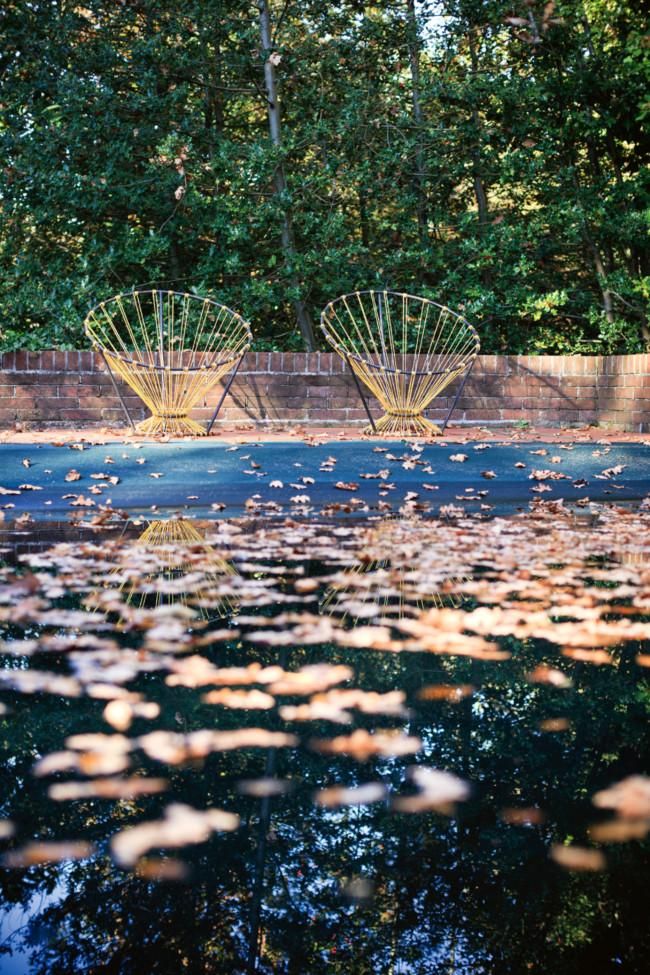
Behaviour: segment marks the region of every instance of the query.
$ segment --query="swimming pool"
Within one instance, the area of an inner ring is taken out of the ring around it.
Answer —
[[[8,515],[28,512],[36,519],[61,518],[62,511],[91,511],[105,505],[135,511],[156,507],[160,510],[189,510],[214,517],[234,515],[258,505],[278,506],[285,512],[300,508],[341,510],[346,505],[351,513],[396,510],[410,501],[420,510],[436,514],[444,504],[464,505],[468,510],[510,510],[536,499],[639,501],[650,491],[650,447],[643,444],[593,444],[499,443],[414,446],[410,443],[351,441],[312,446],[298,443],[259,443],[228,446],[181,441],[172,443],[85,445],[39,446],[0,444],[0,488],[13,493],[0,497]]]
[[[648,948],[646,894],[650,865],[650,508],[639,501],[647,494],[647,448],[519,445],[409,447],[362,442],[308,446],[112,445],[88,449],[19,447],[2,453],[2,495],[10,540],[80,514],[87,524],[109,499],[129,516],[118,531],[70,526],[63,542],[43,550],[44,542],[0,570],[0,974],[63,975],[78,971],[161,975],[247,973],[454,975],[645,973]],[[29,513],[37,520],[13,530],[15,512]],[[595,492],[582,519],[571,506]],[[80,494],[96,506],[69,506]],[[569,490],[571,503],[547,505]],[[431,495],[430,509],[414,507]],[[169,518],[180,507],[188,519]]]

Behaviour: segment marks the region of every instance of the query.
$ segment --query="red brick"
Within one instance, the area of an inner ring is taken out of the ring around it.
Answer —
[[[620,357],[480,356],[458,406],[471,423],[497,416],[506,419],[528,418],[551,425],[580,416],[623,425],[650,423],[650,355]],[[310,422],[364,421],[365,415],[350,373],[344,361],[332,352],[310,353],[248,353],[224,407],[234,419],[274,418]],[[1,360],[6,372],[0,375],[0,410],[12,413],[20,408],[27,418],[63,424],[62,412],[81,411],[85,422],[100,422],[102,418],[120,416],[121,407],[100,356],[88,349],[83,351],[6,354]],[[210,417],[224,387],[224,383],[206,393],[200,416]],[[435,399],[430,415],[443,415],[450,405],[457,382],[446,395]],[[139,417],[146,414],[138,396],[119,383],[130,409]],[[403,357],[403,364],[408,366],[411,357]],[[373,410],[379,414],[379,407],[373,402]]]
[[[14,375],[16,386],[23,386],[35,387],[44,386],[54,386],[64,384],[69,384],[73,381],[78,381],[78,376],[72,376],[68,373],[52,372],[17,372]]]
[[[93,410],[75,409],[62,409],[59,413],[60,419],[67,422],[80,420],[83,421],[93,421],[97,422],[99,418],[97,412]]]

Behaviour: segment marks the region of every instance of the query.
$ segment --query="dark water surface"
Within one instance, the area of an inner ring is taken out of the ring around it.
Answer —
[[[6,680],[0,686],[0,849],[7,851],[1,875],[0,973],[77,973],[441,973],[642,973],[648,960],[649,811],[599,806],[593,798],[611,785],[648,772],[648,640],[585,637],[601,593],[612,602],[597,619],[623,626],[649,618],[648,514],[594,514],[590,528],[546,514],[538,521],[446,525],[394,527],[355,539],[343,528],[288,523],[277,536],[259,520],[186,535],[184,556],[179,538],[155,529],[133,550],[141,525],[98,535],[52,526],[53,536],[4,536],[37,562],[21,583],[9,567],[0,586]],[[172,803],[238,815],[239,827],[202,831],[182,809],[177,833],[157,834],[139,858],[115,845],[115,835],[139,823],[160,821]],[[60,787],[111,784],[156,781],[154,794],[66,796]],[[568,639],[533,623],[546,611],[553,627],[573,618],[587,656],[565,654]],[[500,618],[457,627],[458,614],[521,606],[521,624]],[[421,611],[432,613],[428,650],[404,643]],[[104,710],[119,700],[159,705],[157,713],[121,715]],[[392,732],[380,754],[369,754],[368,739],[347,737],[362,731]],[[350,670],[304,671],[305,685],[282,686],[283,676],[313,665]],[[28,847],[35,840],[90,844],[53,852]],[[251,728],[250,738],[207,742],[191,733],[241,733]],[[622,842],[594,838],[593,827],[614,822]],[[578,553],[582,536],[597,537],[601,524],[603,542]],[[234,692],[266,694],[242,708]],[[261,680],[230,672],[259,664]],[[353,688],[367,693],[354,701],[330,692]],[[450,778],[419,779],[414,769],[448,773]],[[554,557],[549,535],[569,538]],[[564,864],[554,845],[574,851],[575,860]],[[108,592],[126,607],[121,615],[105,599]],[[109,737],[91,743],[72,737],[96,733]],[[58,543],[58,556],[38,555],[49,543]],[[124,573],[129,545],[137,571]],[[30,672],[41,676],[37,687],[24,682]],[[226,688],[219,703],[204,698]]]

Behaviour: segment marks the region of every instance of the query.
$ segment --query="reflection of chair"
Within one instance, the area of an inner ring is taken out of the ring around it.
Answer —
[[[153,557],[154,565],[136,565],[138,570],[133,578],[127,578],[119,587],[127,602],[139,608],[149,608],[173,604],[198,605],[199,614],[205,619],[229,617],[236,609],[236,602],[232,594],[213,595],[211,588],[221,586],[225,580],[238,574],[233,565],[218,555],[214,548],[205,541],[202,528],[194,522],[180,518],[151,521],[134,543],[138,548],[142,548]],[[110,575],[123,576],[125,569],[118,565]]]
[[[432,580],[428,573],[425,586],[419,576],[417,558],[411,566],[404,538],[413,538],[413,533],[408,531],[418,524],[415,520],[388,518],[369,529],[358,562],[345,568],[332,579],[319,604],[320,612],[355,624],[385,618],[401,618],[408,615],[415,615],[429,608],[461,608],[465,598],[457,589],[468,580],[466,576],[450,576],[442,566],[438,578]]]
[[[129,422],[134,426],[132,418],[115,382],[115,372],[138,394],[153,415],[137,425],[142,433],[201,434],[207,431],[187,415],[228,371],[232,372],[207,429],[209,433],[252,338],[250,327],[238,314],[211,299],[192,294],[158,290],[135,290],[101,303],[87,315],[84,327],[94,346],[102,354]]]
[[[390,435],[421,434],[428,435],[442,433],[456,405],[480,347],[478,333],[466,320],[456,313],[427,299],[391,291],[364,291],[342,296],[328,304],[321,315],[321,327],[328,342],[350,366],[370,422],[366,432],[382,432]],[[464,374],[463,379],[441,429],[423,416],[423,412],[448,385]],[[368,387],[385,411],[385,415],[375,424],[365,399],[359,380]]]

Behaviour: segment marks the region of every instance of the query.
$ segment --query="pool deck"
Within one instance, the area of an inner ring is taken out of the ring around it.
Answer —
[[[433,443],[461,443],[481,441],[520,442],[524,443],[528,441],[586,443],[596,442],[619,443],[650,443],[650,433],[627,432],[590,426],[580,427],[554,428],[528,426],[524,429],[512,426],[462,427],[450,425],[443,436],[426,441]],[[274,443],[302,441],[312,443],[370,440],[375,438],[363,434],[361,427],[344,427],[290,426],[272,429],[250,425],[235,425],[220,428],[207,438],[181,438],[187,441],[219,443]],[[42,427],[25,430],[0,429],[0,443],[55,444],[81,441],[92,444],[119,442],[133,443],[158,441],[165,442],[173,438],[130,433],[127,428],[110,427],[69,429],[49,427]],[[421,438],[413,437],[417,442],[426,442]]]

